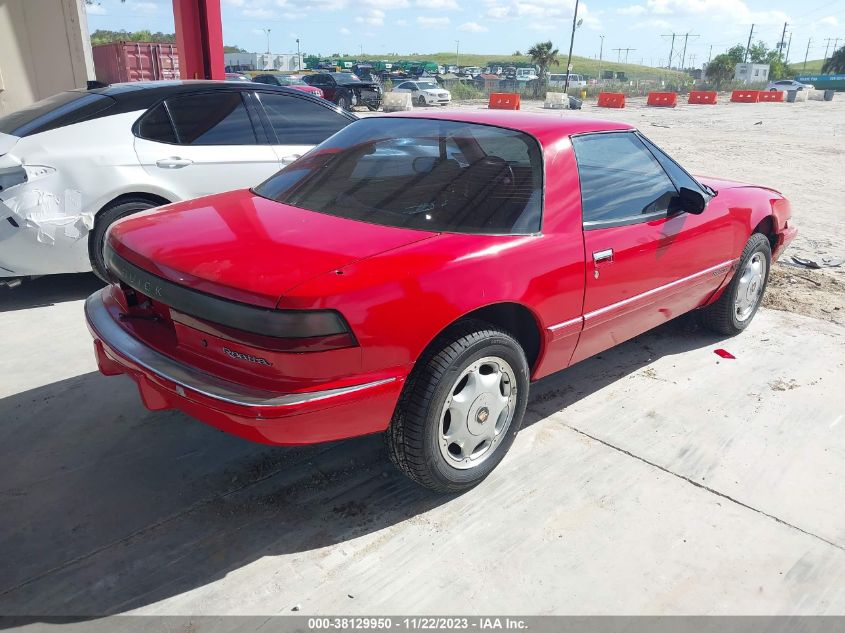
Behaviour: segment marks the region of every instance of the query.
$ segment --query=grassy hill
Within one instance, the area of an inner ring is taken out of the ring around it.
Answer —
[[[680,72],[645,66],[612,62],[605,60],[601,63],[597,59],[573,56],[573,73],[582,74],[592,77],[598,77],[601,70],[625,71],[629,79],[677,79],[684,75]],[[524,55],[520,56],[488,54],[465,54],[461,53],[459,57],[460,66],[474,66],[485,67],[490,61],[509,62],[530,62],[530,57]],[[370,61],[389,59],[423,60],[445,65],[455,64],[456,56],[454,52],[441,52],[437,53],[412,55],[401,55],[395,58],[373,55],[355,56]],[[564,72],[566,65],[566,56],[562,54],[560,66],[551,67],[551,72]]]
[[[816,60],[808,60],[806,66],[805,70],[803,61],[790,61],[790,67],[798,74],[820,74],[824,61],[823,59]]]

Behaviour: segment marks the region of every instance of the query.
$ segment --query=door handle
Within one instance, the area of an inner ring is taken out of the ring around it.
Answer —
[[[599,251],[593,252],[593,257],[594,263],[598,264],[599,262],[608,261],[613,262],[613,249],[606,249]]]
[[[290,164],[301,157],[301,154],[291,154],[280,159],[280,162],[284,165]]]
[[[194,162],[189,159],[185,159],[178,157],[171,157],[167,158],[156,160],[156,165],[161,168],[174,169],[182,168],[192,164]]]

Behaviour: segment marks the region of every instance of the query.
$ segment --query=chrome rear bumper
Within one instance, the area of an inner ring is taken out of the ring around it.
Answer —
[[[85,303],[85,315],[92,334],[102,343],[106,352],[113,360],[129,369],[137,367],[175,385],[177,394],[184,397],[186,389],[221,402],[250,407],[292,407],[347,395],[394,382],[397,378],[388,378],[361,384],[338,388],[287,394],[280,394],[254,389],[216,377],[176,361],[152,349],[131,335],[115,321],[104,302],[103,297],[111,289],[105,288],[89,296]]]

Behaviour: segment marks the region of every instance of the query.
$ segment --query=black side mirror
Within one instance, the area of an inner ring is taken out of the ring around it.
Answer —
[[[698,191],[684,187],[681,187],[678,195],[673,198],[670,204],[670,212],[675,213],[685,212],[692,214],[701,214],[705,210],[707,202],[704,196]]]

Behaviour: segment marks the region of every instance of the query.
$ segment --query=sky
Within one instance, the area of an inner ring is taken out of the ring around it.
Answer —
[[[524,52],[535,42],[550,40],[564,53],[568,50],[575,0],[221,0],[224,42],[258,53],[266,51],[268,28],[272,53],[296,52],[296,38],[300,38],[302,54],[357,54],[382,55],[456,51],[491,55]],[[582,22],[575,35],[574,55],[624,61],[664,67],[670,54],[671,34],[676,33],[673,65],[679,64],[686,33],[686,65],[699,65],[737,43],[745,44],[754,23],[754,41],[761,39],[771,46],[779,41],[786,21],[788,41],[791,33],[790,62],[800,64],[809,48],[809,59],[823,58],[828,37],[830,54],[836,37],[841,47],[845,42],[845,0],[589,0],[580,2],[577,15]],[[172,0],[99,0],[87,9],[89,29],[173,31]]]

